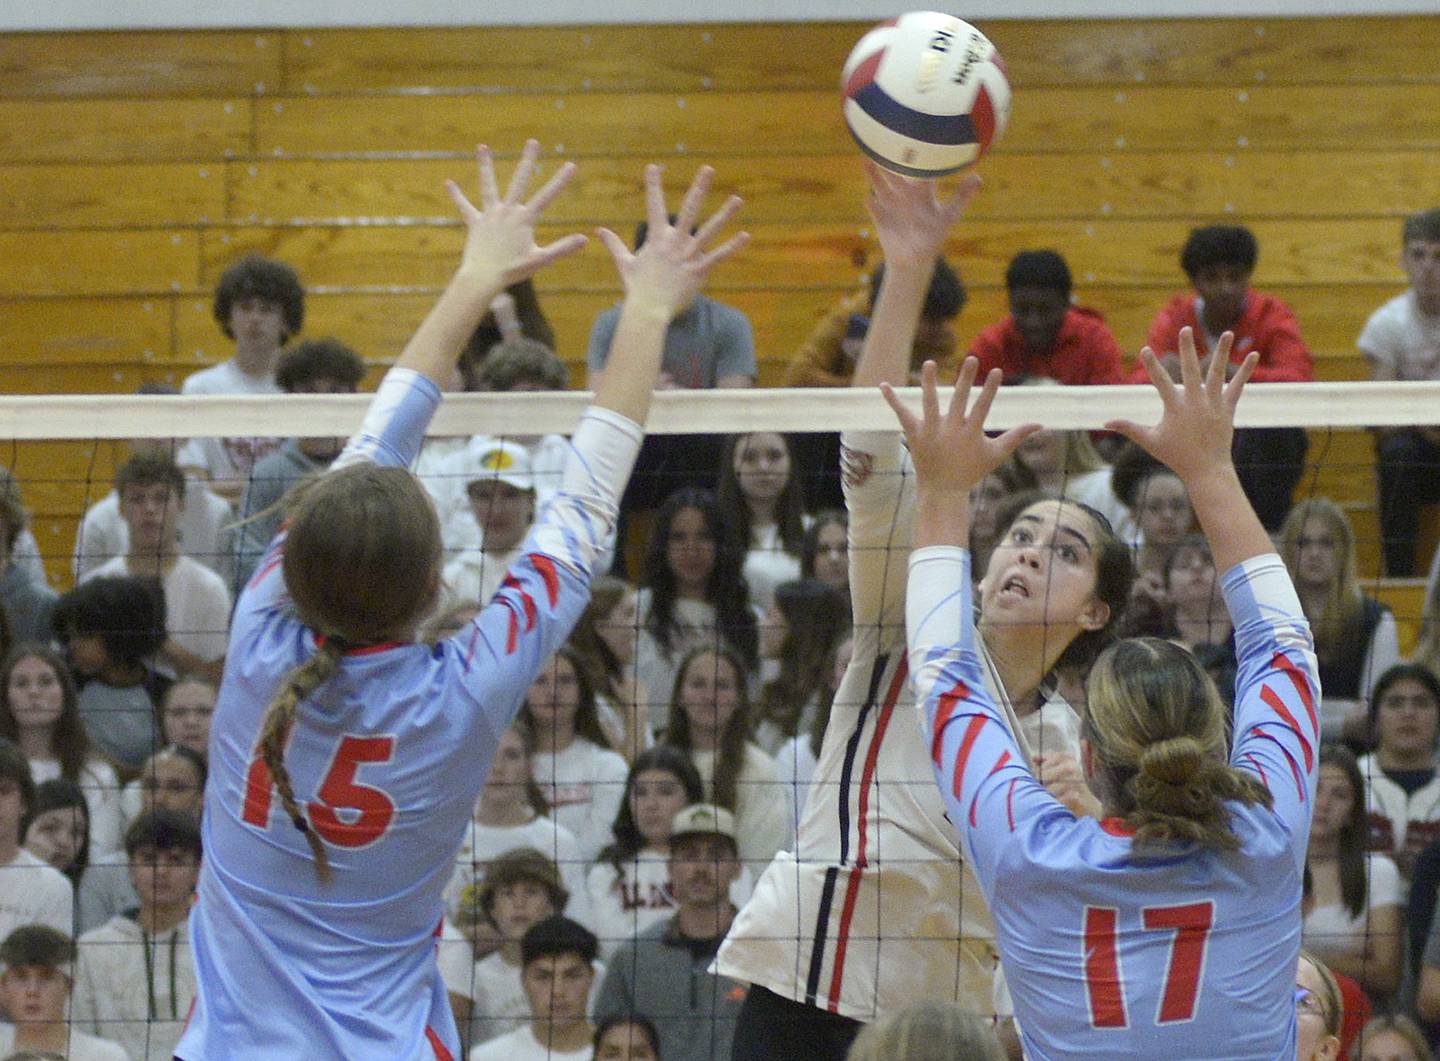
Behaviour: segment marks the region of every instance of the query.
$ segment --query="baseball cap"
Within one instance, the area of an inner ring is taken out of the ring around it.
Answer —
[[[471,449],[473,460],[467,459],[470,474],[465,479],[466,489],[472,483],[484,481],[499,481],[523,491],[535,492],[535,485],[530,455],[524,447],[512,442],[496,439],[490,439]]]
[[[684,835],[718,835],[726,838],[738,846],[738,841],[733,814],[728,809],[712,804],[692,804],[677,812],[673,820],[670,839],[672,843]]]

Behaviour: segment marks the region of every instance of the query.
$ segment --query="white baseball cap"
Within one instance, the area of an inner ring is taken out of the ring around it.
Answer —
[[[516,443],[498,439],[491,439],[472,449],[473,461],[467,453],[467,462],[470,466],[470,473],[464,482],[467,490],[472,483],[487,481],[499,481],[523,491],[536,492],[531,459],[527,450]]]

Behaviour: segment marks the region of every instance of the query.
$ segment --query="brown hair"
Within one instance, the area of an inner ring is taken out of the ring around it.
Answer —
[[[602,749],[615,750],[611,736],[606,731],[600,719],[593,673],[579,654],[568,645],[557,650],[551,660],[550,666],[562,658],[570,665],[575,675],[578,700],[574,723],[575,736],[587,740]],[[525,716],[530,726],[538,732],[539,723],[531,713],[527,691],[527,696],[520,713]]]
[[[1356,1053],[1351,1056],[1360,1057],[1367,1039],[1387,1033],[1393,1033],[1404,1040],[1418,1061],[1433,1061],[1434,1055],[1421,1028],[1409,1017],[1402,1014],[1383,1014],[1373,1018],[1364,1025],[1356,1042]]]
[[[77,688],[68,664],[60,655],[47,646],[32,643],[14,648],[5,658],[0,668],[0,736],[18,743],[18,726],[9,699],[9,681],[17,665],[25,659],[35,658],[47,665],[55,675],[61,692],[61,711],[51,730],[50,751],[59,763],[61,777],[79,784],[81,773],[90,757],[91,745],[79,711]]]
[[[830,684],[836,648],[849,632],[849,611],[846,597],[834,587],[815,579],[786,581],[775,588],[775,603],[788,628],[779,656],[779,669],[776,677],[763,685],[753,722],[754,727],[767,720],[787,737],[795,737],[805,706],[818,695],[823,698],[826,687]]]
[[[685,655],[678,666],[671,697],[664,742],[690,754],[694,751],[688,717],[681,703],[681,692],[689,668],[704,656],[712,656],[731,667],[736,685],[737,706],[720,736],[711,788],[711,798],[714,803],[732,811],[737,810],[738,780],[744,763],[750,712],[745,670],[738,655],[728,647],[706,647],[695,648]]]
[[[1307,529],[1316,526],[1329,529],[1335,538],[1341,566],[1332,585],[1328,587],[1321,614],[1305,613],[1312,629],[1318,659],[1327,663],[1338,654],[1353,647],[1363,621],[1363,595],[1358,582],[1354,531],[1348,519],[1338,505],[1326,498],[1309,498],[1294,505],[1282,524],[1279,535],[1281,556],[1293,580],[1297,575],[1301,538]]]
[[[441,547],[438,518],[429,497],[408,470],[359,462],[297,485],[290,507],[290,525],[284,548],[283,579],[301,621],[315,633],[316,653],[285,675],[262,720],[260,748],[285,810],[309,844],[322,884],[331,876],[324,847],[296,799],[283,755],[300,704],[336,673],[347,648],[410,636],[415,625],[432,605],[437,589]]]
[[[1226,708],[1208,675],[1186,649],[1158,638],[1124,640],[1103,651],[1090,672],[1084,730],[1098,758],[1097,785],[1103,803],[1118,810],[1139,845],[1193,842],[1223,851],[1239,848],[1225,804],[1231,801],[1270,807],[1271,795],[1257,779],[1227,763]]]
[[[488,919],[492,917],[495,896],[500,889],[526,882],[537,884],[546,890],[548,899],[556,914],[563,913],[570,897],[555,862],[537,849],[524,847],[507,851],[491,860],[475,893],[475,900],[481,913]]]
[[[988,1021],[951,1003],[929,1000],[916,1003],[898,1011],[888,1013],[863,1028],[847,1054],[847,1061],[949,1061],[958,1057],[972,1061],[1001,1061],[1005,1055]]]

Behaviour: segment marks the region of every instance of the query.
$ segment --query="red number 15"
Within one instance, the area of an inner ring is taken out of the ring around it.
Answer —
[[[1214,903],[1209,901],[1184,905],[1147,907],[1140,912],[1145,930],[1174,932],[1160,1005],[1156,1018],[1156,1024],[1183,1023],[1194,1018],[1199,988],[1202,981],[1208,938],[1213,923]],[[1084,912],[1085,982],[1092,1027],[1101,1028],[1127,1028],[1129,1024],[1118,947],[1118,910],[1112,907],[1086,907]]]
[[[356,774],[361,764],[388,763],[393,753],[394,736],[366,737],[345,735],[339,743],[315,799],[305,805],[311,825],[325,841],[338,847],[361,848],[378,840],[390,825],[396,809],[393,799],[381,788],[356,782]],[[248,769],[242,821],[263,830],[268,827],[274,782],[262,757],[257,754]],[[347,812],[342,819],[339,811]]]

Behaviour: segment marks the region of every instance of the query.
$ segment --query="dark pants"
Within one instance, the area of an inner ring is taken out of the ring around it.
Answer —
[[[1412,577],[1416,570],[1416,548],[1422,506],[1440,501],[1440,448],[1416,430],[1402,428],[1377,440],[1377,462],[1379,493],[1379,509],[1386,574],[1391,577]]]
[[[741,1008],[732,1044],[731,1061],[844,1061],[851,1045],[863,1026],[861,1022],[783,997],[760,986],[752,986]]]
[[[1232,446],[1232,457],[1244,491],[1266,529],[1273,532],[1279,529],[1290,509],[1294,491],[1304,474],[1308,437],[1302,428],[1246,428],[1235,431]]]

